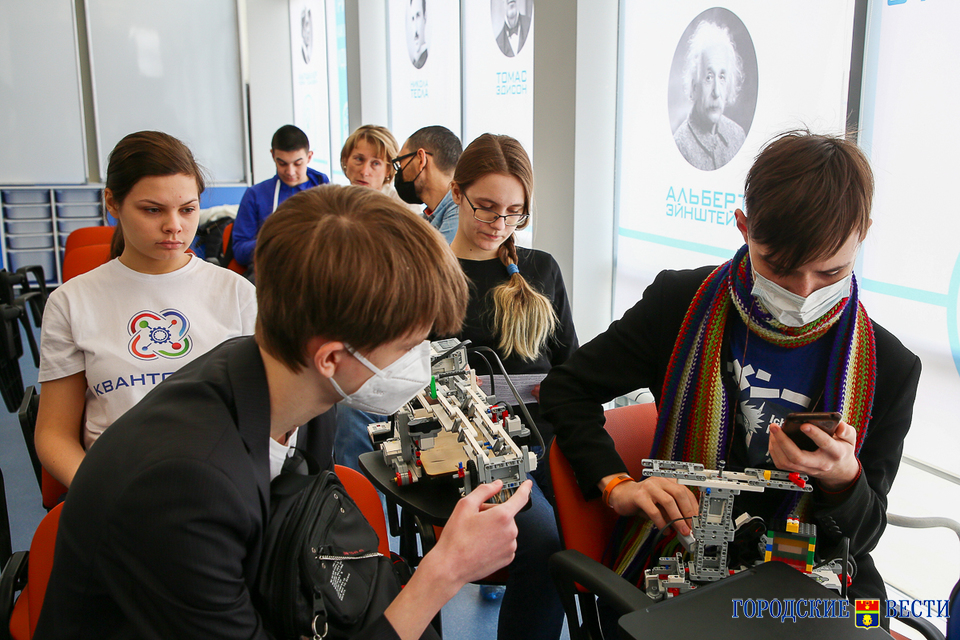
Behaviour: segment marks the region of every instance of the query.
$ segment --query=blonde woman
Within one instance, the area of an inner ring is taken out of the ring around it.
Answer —
[[[341,167],[350,184],[379,190],[398,201],[415,213],[422,213],[422,205],[409,205],[400,199],[393,185],[394,171],[391,160],[399,155],[399,146],[395,138],[387,128],[377,125],[364,125],[357,128],[346,140],[341,152]]]

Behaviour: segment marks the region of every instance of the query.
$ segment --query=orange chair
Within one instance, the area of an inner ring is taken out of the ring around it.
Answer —
[[[28,452],[32,460],[36,458],[35,441],[35,432],[39,403],[39,393],[33,385],[25,390],[23,401],[19,410],[18,416],[25,442],[29,443]],[[41,466],[38,458],[35,463],[42,497],[42,504],[48,511],[58,504],[68,489],[52,476]]]
[[[378,551],[389,559],[390,556],[389,540],[387,534],[387,527],[382,505],[379,494],[370,481],[360,473],[348,467],[340,465],[335,465],[335,472],[342,483],[347,493],[359,507],[364,516],[375,530],[379,538]]]
[[[65,254],[79,247],[84,246],[102,244],[110,245],[116,227],[110,226],[96,226],[94,227],[86,227],[74,230],[69,235],[65,244],[64,249]]]
[[[559,447],[555,445],[550,450],[550,468],[555,498],[555,512],[564,549],[577,551],[593,561],[601,562],[618,516],[597,497],[588,501],[584,499],[573,472],[572,468]],[[653,402],[616,408],[605,412],[605,428],[614,441],[617,451],[634,478],[642,478],[642,460],[649,457],[656,428],[657,412]],[[558,587],[568,622],[571,640],[584,637],[578,620],[582,620],[590,637],[601,637],[594,594],[576,584],[577,595],[575,599],[573,584],[565,583],[564,588]],[[639,597],[646,598],[639,590],[633,589]],[[576,609],[579,599],[580,615]]]
[[[10,637],[14,640],[29,640],[35,631],[52,567],[56,538],[62,505],[58,505],[43,518],[35,533],[31,543],[29,552],[21,551],[14,554],[8,562],[0,578],[0,610],[3,614],[0,624],[9,629]],[[14,600],[14,593],[20,589],[20,596]]]
[[[49,510],[58,504],[67,492],[67,488],[50,474],[45,468],[41,468],[41,489],[42,505],[45,509]]]
[[[10,637],[14,640],[29,640],[35,631],[52,567],[56,537],[62,505],[58,504],[43,518],[34,535],[29,552],[16,552],[7,564],[0,579],[0,610],[4,614],[0,623],[9,625]],[[370,482],[361,474],[349,468],[337,465],[335,470],[347,492],[357,504],[380,538],[378,551],[389,558],[390,552],[386,524],[379,496]],[[14,600],[14,592],[21,590],[20,596]]]
[[[77,245],[65,252],[62,268],[64,282],[104,264],[110,260],[110,244],[89,244],[87,245]],[[49,474],[46,469],[41,469],[41,485],[42,503],[45,508],[50,509],[59,502],[60,498],[66,493],[67,488]],[[91,229],[103,229],[108,227],[93,227],[76,230],[68,239],[68,246],[70,240],[77,231],[87,231]],[[36,419],[34,414],[34,424]]]
[[[230,241],[232,234],[233,223],[229,223],[225,228],[223,234],[221,254],[218,258],[221,265],[239,274],[243,275],[248,269],[240,264],[233,256],[233,250]]]
[[[62,281],[66,282],[72,278],[87,272],[109,261],[110,257],[110,244],[93,244],[92,245],[80,246],[74,248],[64,254],[62,269]]]

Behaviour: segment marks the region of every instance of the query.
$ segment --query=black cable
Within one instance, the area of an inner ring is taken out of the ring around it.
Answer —
[[[468,372],[464,370],[459,370],[455,371],[449,371],[433,375],[438,381],[441,380],[453,377],[466,377],[468,374]]]
[[[491,348],[484,346],[478,346],[476,347],[468,348],[468,352],[480,355],[478,351],[483,351],[488,352],[492,355],[504,377],[507,384],[517,401],[521,411],[526,419],[530,429],[534,434],[540,448],[540,452],[537,457],[538,461],[543,459],[546,452],[544,440],[523,401],[521,400],[520,395],[506,371],[497,353]],[[491,382],[493,378],[493,373],[491,369]]]
[[[844,536],[842,540],[843,552],[843,563],[841,581],[841,596],[846,599],[847,597],[847,581],[849,562],[850,561],[849,554],[849,537]]]
[[[841,584],[841,596],[847,598],[847,589],[848,575],[851,579],[857,575],[857,566],[855,560],[850,555],[849,547],[850,543],[849,538],[844,536],[833,551],[826,555],[823,560],[813,567],[814,570],[821,568],[836,560],[840,561],[842,565],[840,578]]]
[[[469,345],[472,342],[469,340],[465,340],[460,342],[455,346],[440,354],[431,358],[431,366],[444,359],[451,353],[463,346]]]
[[[664,536],[664,531],[668,530],[672,524],[682,520],[692,520],[693,516],[683,517],[674,519],[666,523],[663,529],[659,529],[651,544],[651,550],[656,548],[657,542],[658,544],[660,538]]]

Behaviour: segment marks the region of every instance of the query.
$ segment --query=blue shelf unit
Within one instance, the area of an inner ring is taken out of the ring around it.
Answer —
[[[13,272],[22,266],[39,265],[43,267],[48,284],[57,285],[61,283],[63,252],[68,235],[77,228],[117,224],[115,219],[104,211],[101,184],[62,186],[0,186],[0,205],[2,209],[2,223],[0,227],[1,267]],[[209,186],[200,197],[200,208],[208,208],[223,204],[237,205],[248,186],[233,184]]]
[[[61,278],[63,251],[68,235],[74,230],[84,227],[105,225],[102,201],[102,188],[96,184],[79,186],[27,187],[0,187],[0,205],[2,209],[2,224],[0,228],[3,267],[11,271],[30,265],[41,265],[49,284],[59,285]]]

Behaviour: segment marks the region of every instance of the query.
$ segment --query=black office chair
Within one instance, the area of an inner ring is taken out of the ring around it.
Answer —
[[[35,366],[39,366],[39,351],[36,340],[27,320],[28,315],[33,318],[33,327],[40,328],[45,307],[49,294],[46,284],[43,268],[39,266],[25,266],[12,273],[0,269],[0,304],[9,304],[17,307],[22,310],[21,320],[30,345]]]
[[[5,488],[2,471],[0,471],[0,567],[4,566],[9,558],[12,554],[12,542],[9,524],[8,510],[5,492]]]
[[[42,266],[27,266],[13,273],[0,269],[0,393],[9,412],[17,411],[21,404],[24,392],[24,388],[19,362],[24,352],[20,327],[27,339],[35,366],[39,366],[39,345],[29,319],[32,315],[33,327],[40,328],[48,294]]]
[[[24,440],[38,484],[43,489],[42,478],[42,466],[37,455],[35,444],[35,433],[39,404],[39,395],[35,386],[31,386],[25,390],[18,412],[18,416]]]
[[[960,538],[960,523],[947,518],[935,517],[916,517],[904,516],[887,512],[887,519],[888,525],[907,528],[946,528],[952,530]],[[955,584],[949,597],[949,609],[951,616],[948,620],[947,640],[960,640],[960,617],[958,613],[960,605],[960,579]],[[925,618],[897,617],[899,621],[921,633],[926,640],[945,640],[944,634]]]

